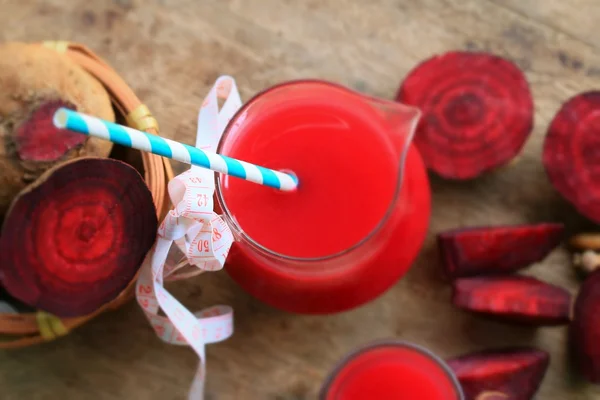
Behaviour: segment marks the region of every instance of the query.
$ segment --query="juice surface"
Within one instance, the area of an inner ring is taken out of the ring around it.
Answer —
[[[359,355],[348,362],[334,378],[329,387],[326,400],[365,400],[369,399],[390,400],[458,400],[458,396],[453,381],[443,368],[428,356],[414,349],[390,346],[373,349]]]
[[[272,251],[288,256],[310,258],[331,255],[347,249],[365,238],[379,223],[393,200],[398,178],[399,150],[395,149],[381,118],[369,104],[354,97],[334,95],[330,97],[304,97],[279,101],[243,121],[244,127],[232,135],[221,149],[222,153],[238,159],[274,169],[292,171],[299,178],[300,186],[295,193],[283,192],[225,175],[221,176],[223,198],[232,215],[244,232],[256,242]]]

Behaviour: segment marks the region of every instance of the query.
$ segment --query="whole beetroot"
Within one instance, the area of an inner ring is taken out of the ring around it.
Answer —
[[[25,187],[53,166],[67,160],[86,155],[104,157],[108,156],[112,146],[110,142],[55,128],[52,122],[53,112],[60,107],[67,107],[113,122],[115,117],[108,93],[98,81],[65,55],[36,44],[11,42],[0,45],[0,221],[2,220],[13,198]]]

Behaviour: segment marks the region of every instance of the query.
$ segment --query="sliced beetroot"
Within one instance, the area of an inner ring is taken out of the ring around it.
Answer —
[[[55,161],[61,158],[70,150],[78,146],[83,146],[87,137],[78,133],[56,128],[52,121],[55,111],[62,107],[69,108],[75,110],[75,105],[59,100],[52,100],[41,104],[15,130],[14,138],[18,155],[21,160],[34,161],[40,162],[45,161]]]
[[[547,174],[552,184],[561,195],[568,201],[583,215],[596,222],[600,222],[600,186],[596,187],[598,181],[595,177],[600,174],[600,166],[598,162],[600,155],[600,91],[591,91],[576,95],[567,101],[560,109],[551,122],[544,143],[542,160]]]
[[[489,227],[478,227],[453,230],[440,233],[437,238],[444,271],[448,277],[453,278],[480,275],[510,273],[542,260],[555,248],[561,243],[564,229],[563,224],[551,223],[540,223],[542,224]]]
[[[459,179],[473,178],[507,163],[521,151],[533,127],[533,100],[527,80],[521,70],[513,63],[496,55],[480,52],[455,51],[435,56],[421,63],[411,71],[403,82],[396,96],[397,101],[420,108],[423,114],[414,142],[429,169],[446,178]]]
[[[448,364],[460,382],[465,396],[465,400],[490,400],[494,399],[517,400],[531,400],[538,390],[549,365],[550,357],[547,352],[533,348],[516,347],[493,350],[487,350],[468,354],[449,360]]]
[[[29,305],[63,317],[70,317],[88,314],[116,297],[134,277],[146,254],[153,244],[157,228],[157,219],[151,193],[138,172],[127,164],[113,159],[81,158],[54,167],[23,191],[13,202],[4,222],[0,239],[0,276],[3,285],[10,295]]]
[[[572,296],[569,292],[560,287],[543,282],[534,278],[523,276],[489,276],[487,277],[461,278],[454,281],[452,302],[456,306],[475,313],[514,323],[540,326],[545,325],[560,325],[569,323]]]
[[[600,384],[600,270],[597,270],[588,276],[583,283],[575,302],[573,316],[573,321],[570,326],[570,341],[578,367],[583,376],[591,382]]]

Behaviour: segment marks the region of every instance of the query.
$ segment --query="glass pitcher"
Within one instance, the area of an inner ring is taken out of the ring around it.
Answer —
[[[244,290],[265,303],[285,311],[309,314],[324,314],[348,310],[372,300],[387,290],[405,274],[417,256],[426,235],[430,213],[430,186],[424,165],[418,152],[411,142],[421,114],[418,109],[394,102],[368,97],[333,83],[315,80],[303,80],[283,83],[261,92],[245,104],[230,121],[219,143],[218,153],[267,167],[296,174],[300,185],[295,193],[281,192],[225,175],[218,176],[216,190],[217,207],[233,231],[235,239],[225,266],[226,271]]]

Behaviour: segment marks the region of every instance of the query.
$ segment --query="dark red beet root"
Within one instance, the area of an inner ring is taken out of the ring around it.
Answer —
[[[443,177],[454,179],[471,179],[507,163],[521,151],[533,127],[533,100],[526,77],[512,62],[492,54],[456,51],[435,56],[421,63],[409,73],[399,89],[396,100],[420,108],[423,113],[414,141],[428,168]]]
[[[22,160],[33,161],[55,161],[59,159],[71,149],[83,145],[87,137],[78,133],[56,128],[52,122],[53,116],[56,110],[61,107],[65,107],[75,110],[75,106],[60,100],[55,100],[41,104],[21,125],[16,128],[14,140],[15,140],[18,155]]]
[[[517,400],[529,400],[533,398],[540,385],[549,365],[550,357],[548,353],[534,348],[504,348],[506,349],[482,351],[461,356],[448,361],[448,365],[454,372],[461,384],[466,400],[490,400],[494,399]]]
[[[452,302],[456,306],[472,312],[496,318],[504,321],[535,326],[565,324],[569,322],[572,295],[563,288],[540,281],[534,278],[522,276],[493,277],[462,278],[453,281],[453,295]]]
[[[575,303],[573,321],[570,327],[570,340],[574,355],[579,369],[583,376],[591,382],[600,384],[600,270],[597,270],[587,277],[581,287]]]
[[[442,266],[447,277],[454,278],[478,275],[510,273],[526,267],[545,258],[549,253],[561,243],[564,229],[563,224],[547,223],[543,224],[490,227],[480,227],[447,231],[438,234],[438,245],[442,260]]]
[[[62,317],[70,317],[89,314],[118,295],[133,278],[154,241],[158,223],[151,193],[137,171],[129,165],[117,160],[96,158],[80,158],[52,168],[26,189],[14,200],[4,222],[0,239],[0,277],[5,288],[13,297],[29,305]]]
[[[591,91],[574,96],[563,105],[550,124],[544,143],[542,160],[544,167],[551,182],[558,192],[568,201],[583,215],[596,222],[600,222],[600,187],[597,183],[596,175],[600,174],[599,164],[600,156],[600,91]]]

